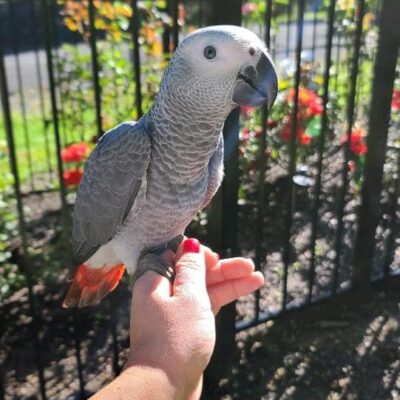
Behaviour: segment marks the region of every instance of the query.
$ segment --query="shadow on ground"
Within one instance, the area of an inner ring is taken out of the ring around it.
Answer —
[[[230,376],[221,382],[218,393],[206,393],[203,398],[209,400],[217,399],[316,400],[360,399],[371,400],[400,399],[400,294],[392,292],[385,294],[381,293],[375,300],[352,308],[345,308],[334,310],[333,314],[316,320],[269,322],[247,332],[240,333],[238,337],[239,352],[236,359],[235,366],[230,372]]]

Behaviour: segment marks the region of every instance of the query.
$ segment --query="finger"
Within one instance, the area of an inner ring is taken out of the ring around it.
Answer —
[[[133,287],[133,301],[142,301],[147,298],[156,298],[165,299],[171,297],[171,284],[169,280],[163,276],[162,276],[151,270],[144,273],[135,283]],[[168,249],[162,253],[161,258],[166,262],[172,266],[174,262],[175,255],[172,251]]]
[[[207,285],[212,285],[229,280],[241,278],[250,275],[254,270],[254,264],[252,259],[236,258],[224,259],[220,261],[211,269],[207,271],[206,277],[206,281]]]
[[[208,270],[212,268],[217,264],[220,259],[218,253],[217,253],[213,251],[208,247],[204,245],[201,245],[201,250],[203,251],[205,258],[206,270]],[[179,259],[182,255],[182,246],[179,246],[177,250],[176,255],[176,259]],[[188,238],[184,237],[184,241]]]
[[[176,275],[173,287],[174,295],[180,296],[181,295],[186,295],[190,294],[195,296],[199,299],[207,298],[207,293],[205,281],[205,258],[203,250],[196,239],[186,239],[180,246],[177,251],[177,256],[175,264]]]
[[[205,257],[206,270],[208,271],[216,266],[220,259],[218,254],[210,249],[209,247],[203,245],[200,247],[202,247]]]
[[[217,313],[221,307],[231,302],[260,288],[264,283],[264,278],[261,272],[257,271],[246,277],[215,284],[208,287],[208,292],[214,313]]]

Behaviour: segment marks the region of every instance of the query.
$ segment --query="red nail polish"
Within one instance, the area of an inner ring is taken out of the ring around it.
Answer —
[[[189,238],[189,239],[184,240],[183,245],[183,253],[199,253],[200,251],[200,244],[198,240]]]

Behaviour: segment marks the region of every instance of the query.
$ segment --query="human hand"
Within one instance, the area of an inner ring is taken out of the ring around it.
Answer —
[[[166,279],[151,271],[146,272],[134,285],[131,310],[131,350],[126,369],[139,366],[165,373],[168,381],[173,388],[174,398],[187,398],[199,390],[202,373],[209,362],[215,343],[215,323],[214,316],[222,306],[259,288],[264,282],[262,274],[254,271],[254,264],[250,259],[238,258],[219,260],[218,256],[205,246],[200,246],[197,240],[187,239],[178,248],[176,255],[169,249],[163,254],[163,258],[170,263],[175,263],[176,275],[173,285]]]

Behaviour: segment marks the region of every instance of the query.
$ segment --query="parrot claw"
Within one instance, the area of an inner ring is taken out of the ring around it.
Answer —
[[[172,284],[175,277],[175,272],[174,267],[160,257],[165,250],[170,249],[175,253],[179,245],[183,240],[183,235],[178,235],[164,245],[147,249],[141,256],[138,261],[137,268],[130,281],[130,287],[133,288],[134,283],[147,271],[151,270],[162,276],[166,277]]]

